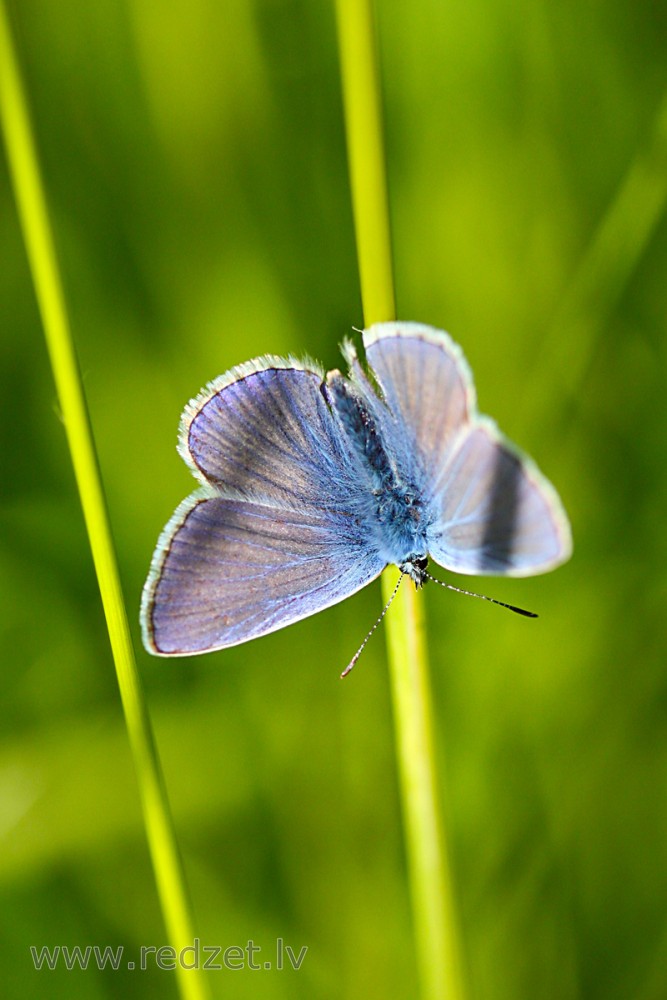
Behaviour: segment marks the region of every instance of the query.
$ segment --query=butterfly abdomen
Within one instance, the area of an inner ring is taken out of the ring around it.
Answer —
[[[426,556],[426,538],[427,530],[433,519],[430,514],[430,505],[423,500],[419,489],[405,479],[384,439],[371,402],[338,372],[330,372],[326,385],[328,399],[338,415],[351,448],[367,474],[368,492],[364,507],[366,511],[366,520],[374,537],[378,551],[386,562],[399,565],[409,558],[418,555]]]
[[[389,455],[376,420],[367,402],[338,371],[329,373],[326,384],[327,398],[337,413],[350,446],[369,476],[374,490],[392,486],[395,475]]]

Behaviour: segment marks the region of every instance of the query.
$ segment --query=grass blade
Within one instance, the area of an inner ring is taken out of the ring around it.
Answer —
[[[413,588],[404,584],[387,619],[388,653],[396,734],[396,748],[402,800],[418,963],[423,997],[432,1000],[464,1000],[456,914],[443,829],[438,806],[436,771],[432,732],[432,712],[426,642],[420,603]],[[365,326],[395,318],[391,247],[381,109],[381,93],[372,4],[369,0],[337,0],[339,42],[349,165]],[[397,570],[387,570],[382,577],[384,600],[389,598],[397,581]]]
[[[559,381],[562,401],[568,404],[580,391],[593,362],[599,339],[664,214],[667,203],[667,92],[658,107],[650,134],[636,153],[612,201],[608,207],[563,294],[559,307],[540,344],[540,368]],[[529,380],[527,393],[520,405],[524,421],[534,424],[545,418],[540,379]]]
[[[177,952],[194,941],[191,914],[160,766],[134,657],[105,502],[84,395],[73,346],[46,203],[26,101],[4,2],[0,1],[0,110],[15,198],[43,325],[107,624],[128,733],[136,769],[148,841],[168,937]],[[188,1000],[204,1000],[208,995],[200,970],[177,967],[181,995]]]

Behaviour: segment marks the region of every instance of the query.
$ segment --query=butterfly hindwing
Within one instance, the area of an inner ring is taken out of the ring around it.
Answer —
[[[421,487],[427,495],[445,462],[453,442],[460,430],[467,425],[475,411],[475,396],[471,373],[460,348],[444,333],[422,324],[404,322],[379,323],[364,331],[363,338],[367,362],[380,387],[392,419],[389,431],[395,448],[403,452],[414,451],[416,462],[410,462],[408,455],[397,455],[402,464],[420,469]]]
[[[322,396],[323,373],[288,359],[268,357],[237,367],[214,381],[187,406],[181,421],[178,450],[200,480],[217,488],[223,493],[285,506],[320,504],[335,497],[344,490],[349,474],[337,424]]]

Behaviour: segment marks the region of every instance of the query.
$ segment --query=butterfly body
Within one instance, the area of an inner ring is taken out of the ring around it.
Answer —
[[[401,565],[412,558],[426,557],[428,552],[427,531],[434,518],[429,504],[422,496],[419,484],[409,479],[409,444],[405,442],[405,453],[396,444],[396,433],[391,434],[389,411],[382,413],[383,405],[366,381],[353,384],[336,371],[328,374],[324,390],[326,398],[337,415],[352,457],[357,459],[358,469],[353,478],[358,495],[357,507],[363,512],[359,525],[369,540],[374,542],[378,557],[383,563]],[[349,345],[346,353],[349,360],[357,361]]]
[[[350,343],[343,346],[350,376],[289,359],[266,357],[241,365],[215,380],[187,406],[180,426],[179,451],[203,486],[181,504],[161,535],[143,593],[141,618],[145,646],[158,655],[189,655],[238,644],[294,622],[344,599],[378,576],[388,564],[395,564],[419,586],[425,582],[428,557],[454,572],[525,576],[550,569],[568,557],[571,545],[568,521],[556,493],[531,461],[501,436],[492,422],[477,414],[472,377],[459,348],[443,332],[415,323],[386,323],[364,332],[368,375]]]

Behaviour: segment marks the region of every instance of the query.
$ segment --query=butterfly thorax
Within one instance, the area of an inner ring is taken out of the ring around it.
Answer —
[[[426,533],[431,520],[429,506],[422,498],[421,492],[403,471],[398,468],[386,443],[372,404],[346,379],[338,372],[330,372],[327,381],[328,396],[340,419],[344,432],[353,452],[364,471],[368,487],[368,502],[366,507],[380,553],[387,562],[397,564],[420,586],[423,582],[427,550]]]
[[[379,547],[381,553],[387,562],[396,564],[420,586],[424,578],[417,565],[423,560],[425,569],[427,550],[426,532],[430,521],[428,509],[409,484],[397,483],[384,488],[374,495]]]

